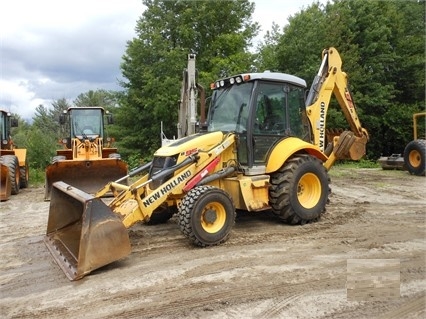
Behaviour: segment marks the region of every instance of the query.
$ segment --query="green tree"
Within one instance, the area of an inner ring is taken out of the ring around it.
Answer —
[[[121,66],[123,76],[126,80],[121,83],[125,91],[121,100],[116,118],[120,128],[118,139],[121,151],[124,155],[137,151],[143,157],[149,157],[160,145],[160,122],[164,123],[166,136],[176,135],[176,125],[182,72],[186,66],[188,53],[195,53],[197,57],[198,81],[206,88],[217,78],[237,72],[248,71],[254,64],[254,55],[249,52],[251,42],[258,30],[258,24],[250,21],[255,5],[246,0],[238,1],[221,0],[217,1],[171,1],[143,0],[146,9],[136,25],[137,37],[128,42]]]
[[[412,135],[412,113],[424,109],[425,101],[425,68],[424,59],[425,37],[425,1],[405,1],[391,0],[387,1],[335,0],[325,6],[315,3],[291,17],[279,38],[275,47],[267,47],[267,50],[276,52],[278,70],[300,76],[310,84],[316,73],[320,62],[320,54],[323,49],[332,46],[337,48],[342,56],[343,68],[349,75],[350,84],[362,123],[369,130],[371,139],[367,146],[368,157],[374,159],[383,154],[401,153]],[[341,124],[343,115],[337,112],[333,101],[329,114],[328,125]]]
[[[20,115],[16,114],[12,114],[12,117],[18,120],[18,126],[16,127],[12,127],[11,130],[11,134],[10,132],[13,141],[17,148],[25,148],[26,142],[27,133],[31,126],[26,121],[22,119]]]
[[[59,146],[58,141],[64,137],[64,132],[60,126],[59,121],[59,115],[71,106],[65,98],[57,100],[53,100],[51,109],[44,106],[45,105],[40,105],[36,108],[31,127],[28,131],[26,137],[26,146],[28,153],[29,163],[31,167],[44,169],[56,152],[56,150]]]
[[[74,105],[78,107],[99,106],[106,108],[114,107],[118,102],[118,97],[117,92],[100,89],[95,91],[91,90],[84,93],[79,94],[73,102]]]
[[[279,25],[275,23],[272,23],[272,31],[267,31],[264,40],[259,43],[257,49],[259,52],[257,55],[255,63],[256,68],[259,72],[263,72],[265,70],[275,71],[279,70],[279,64],[276,50],[281,34]]]
[[[48,135],[43,131],[37,127],[33,126],[28,132],[26,139],[27,157],[29,161],[29,166],[32,168],[44,170],[49,163],[51,159],[55,154],[56,147],[57,141],[54,136]]]

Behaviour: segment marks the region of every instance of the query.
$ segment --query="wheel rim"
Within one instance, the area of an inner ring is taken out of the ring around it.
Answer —
[[[416,150],[412,150],[409,154],[409,162],[412,167],[419,167],[421,163],[421,157],[420,153]]]
[[[315,174],[311,173],[306,173],[300,178],[298,185],[297,195],[299,202],[304,208],[308,209],[312,208],[317,205],[321,197],[321,183],[319,178]]]
[[[224,207],[221,203],[217,202],[212,202],[204,208],[201,217],[201,223],[203,230],[209,233],[215,233],[221,230],[225,224],[226,218],[226,211]]]

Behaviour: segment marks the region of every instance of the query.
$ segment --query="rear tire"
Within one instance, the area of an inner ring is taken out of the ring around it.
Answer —
[[[315,157],[308,155],[296,155],[291,158],[276,172],[271,175],[271,187],[269,192],[270,202],[272,208],[275,215],[279,217],[281,220],[290,224],[303,224],[318,220],[323,212],[325,212],[325,207],[328,201],[328,197],[330,190],[328,173],[320,161]]]
[[[234,205],[231,198],[228,193],[218,188],[211,186],[198,186],[188,192],[182,201],[179,207],[179,222],[180,228],[183,234],[190,239],[193,244],[203,247],[217,245],[224,242],[229,238],[231,230],[235,223],[236,214]]]
[[[18,158],[14,155],[3,155],[3,165],[7,166],[9,170],[9,178],[11,185],[11,195],[15,195],[19,193],[20,185],[20,180],[19,163]]]
[[[411,141],[407,144],[404,150],[404,163],[409,173],[413,175],[421,176],[425,176],[425,166],[426,140],[421,139]]]
[[[27,188],[29,185],[29,170],[28,159],[25,160],[25,165],[21,167],[20,168],[20,188]]]

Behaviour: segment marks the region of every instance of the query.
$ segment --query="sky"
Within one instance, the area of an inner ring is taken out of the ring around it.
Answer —
[[[52,101],[64,98],[71,103],[79,94],[98,89],[111,90],[121,90],[118,81],[122,79],[120,68],[121,59],[126,49],[126,43],[136,37],[135,26],[144,9],[141,0],[77,0],[69,1],[47,0],[15,0],[13,1],[2,1],[0,5],[0,109],[19,114],[21,118],[30,122],[35,113],[35,109],[41,104],[50,109]],[[260,23],[261,31],[257,39],[261,40],[266,31],[271,30],[272,21],[283,27],[287,22],[287,18],[312,4],[316,0],[251,0],[256,3],[252,20]],[[325,4],[325,0],[319,1]]]

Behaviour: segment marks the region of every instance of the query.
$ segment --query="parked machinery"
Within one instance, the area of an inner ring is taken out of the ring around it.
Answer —
[[[305,102],[306,81],[295,76],[272,72],[239,74],[219,80],[212,84],[213,93],[209,109],[205,131],[180,138],[156,151],[151,162],[128,174],[147,173],[128,187],[112,181],[94,196],[88,194],[66,183],[58,182],[53,184],[45,242],[57,263],[71,280],[79,279],[97,268],[122,258],[130,253],[130,242],[127,229],[138,222],[147,222],[155,213],[170,217],[169,212],[176,212],[181,231],[193,244],[204,247],[219,244],[227,240],[235,221],[236,209],[254,212],[272,210],[280,220],[292,224],[303,224],[317,220],[325,210],[329,194],[329,180],[328,171],[337,159],[359,160],[364,156],[369,133],[361,126],[348,86],[347,76],[341,69],[341,59],[336,49],[330,48],[322,52],[322,63]],[[327,130],[326,116],[332,94],[336,98],[349,124],[350,130]],[[116,197],[106,205],[99,197],[112,190]]]
[[[19,193],[20,188],[24,188],[28,187],[29,179],[29,166],[26,152],[27,150],[22,148],[18,148],[14,143],[11,137],[11,127],[18,127],[18,120],[12,117],[10,113],[0,109],[0,136],[1,140],[0,153],[0,200],[3,201],[8,200],[11,196]]]
[[[413,140],[411,141],[405,146],[403,154],[393,154],[387,157],[385,156],[380,157],[378,161],[382,168],[386,170],[392,169],[403,170],[407,170],[410,174],[420,176],[425,176],[426,158],[426,147],[425,132],[423,129],[423,135],[420,136],[418,128],[418,119],[423,117],[423,122],[426,115],[426,112],[422,112],[413,114]]]
[[[112,124],[113,120],[112,115],[107,112],[101,107],[71,107],[60,115],[59,123],[65,126],[66,130],[68,136],[61,141],[63,149],[57,150],[57,154],[52,160],[51,164],[47,166],[45,174],[45,200],[49,200],[52,186],[54,182],[61,181],[65,182],[86,192],[93,194],[95,193],[111,180],[116,180],[127,175],[128,171],[127,164],[123,161],[117,152],[117,148],[112,147],[113,139],[106,136],[104,126],[106,120],[106,124]]]

